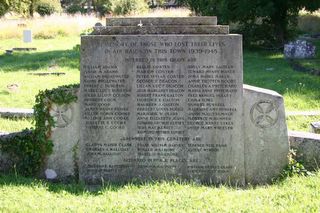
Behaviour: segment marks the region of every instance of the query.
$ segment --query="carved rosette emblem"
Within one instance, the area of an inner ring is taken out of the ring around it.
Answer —
[[[272,126],[277,122],[278,118],[278,107],[275,102],[274,102],[270,100],[261,100],[253,105],[250,111],[250,118],[254,125],[260,128],[268,128]]]
[[[51,109],[50,113],[53,118],[55,122],[55,127],[60,128],[64,128],[66,127],[72,122],[73,118],[73,112],[72,108],[68,105],[59,105],[53,104]]]

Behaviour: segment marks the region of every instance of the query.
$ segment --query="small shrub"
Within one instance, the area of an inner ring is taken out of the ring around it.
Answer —
[[[69,14],[73,14],[72,15],[79,13],[85,13],[85,11],[80,5],[74,4],[72,6],[71,4],[68,8],[67,6],[66,12]]]
[[[116,0],[112,1],[112,12],[116,15],[125,15],[135,13],[142,13],[147,11],[148,9],[148,5],[146,1],[144,0]]]
[[[60,6],[60,2],[56,0],[51,0],[53,1],[47,0],[40,0],[36,5],[35,9],[41,16],[50,15],[56,12],[60,11],[61,7]]]
[[[288,166],[285,169],[282,173],[282,175],[284,178],[287,177],[291,177],[295,175],[301,175],[305,176],[313,174],[312,173],[306,169],[302,163],[297,161],[296,158],[296,151],[291,149],[288,156],[289,162]]]
[[[112,8],[112,4],[110,0],[97,0],[95,4],[96,10],[98,13],[99,11],[100,16],[103,16],[107,14],[111,13]]]

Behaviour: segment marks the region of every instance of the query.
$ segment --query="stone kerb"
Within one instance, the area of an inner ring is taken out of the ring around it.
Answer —
[[[293,131],[289,131],[289,135],[290,147],[292,149],[296,152],[296,160],[297,160],[303,164],[305,168],[311,171],[319,170],[320,166],[320,135],[318,134],[305,132]]]
[[[202,19],[190,18],[191,24],[176,25],[179,21],[184,22],[189,19],[177,19],[175,23],[168,19],[137,19],[110,19],[105,27],[97,27],[92,35],[82,36],[81,47],[81,96],[80,174],[80,179],[89,184],[98,184],[102,179],[114,182],[131,181],[134,177],[140,180],[180,178],[200,182],[218,183],[222,182],[242,185],[246,183],[266,183],[278,175],[287,164],[287,155],[289,151],[283,99],[280,95],[272,91],[246,86],[242,86],[242,36],[228,34],[228,26],[216,26],[216,18],[206,18],[212,23],[202,23]]]

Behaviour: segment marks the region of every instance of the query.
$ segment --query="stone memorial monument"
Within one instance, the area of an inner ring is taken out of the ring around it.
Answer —
[[[243,90],[242,43],[241,35],[229,34],[228,26],[218,26],[216,17],[189,17],[185,18],[109,18],[105,27],[96,27],[93,34],[81,37],[80,127],[79,178],[88,184],[98,184],[103,181],[118,182],[126,182],[134,179],[143,180],[170,180],[174,179],[189,180],[204,183],[227,183],[239,185],[268,182],[280,172],[287,163],[288,141],[282,97],[275,92],[247,86]]]

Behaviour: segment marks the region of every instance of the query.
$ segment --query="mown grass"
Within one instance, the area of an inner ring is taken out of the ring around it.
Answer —
[[[22,38],[22,34],[24,29],[28,29],[32,30],[33,37],[37,39],[51,39],[60,36],[75,36],[79,35],[82,31],[87,29],[93,27],[95,23],[103,21],[94,16],[86,15],[76,15],[72,16],[64,14],[56,14],[44,17],[40,17],[31,19],[0,19],[0,39],[10,39],[15,38],[17,39]]]
[[[94,191],[88,191],[82,184],[55,184],[27,178],[0,175],[0,211],[3,212],[114,212],[295,212],[320,212],[320,174],[319,172],[312,176],[295,176],[276,183],[271,185],[252,187],[244,189],[222,186],[218,187],[201,185],[193,183],[161,182],[150,182],[142,184],[129,184],[121,185],[109,184]]]
[[[287,125],[289,130],[300,131],[310,132],[311,130],[311,122],[313,122],[320,121],[320,116],[288,116],[287,119]]]
[[[35,126],[32,123],[32,119],[30,118],[13,118],[15,119],[9,118],[0,118],[0,132],[17,132],[22,130],[26,128],[30,128]]]
[[[34,52],[16,52],[12,55],[0,54],[0,107],[31,108],[35,102],[35,96],[39,91],[56,87],[60,85],[79,83],[79,53],[71,49],[76,45],[80,43],[79,37],[65,37],[61,38],[44,40],[35,40],[33,44],[38,50]],[[16,46],[15,44],[20,42],[17,40],[12,39],[0,42],[0,46],[4,48],[11,48]],[[53,72],[64,73],[64,75],[48,75],[44,76],[32,75],[35,73],[47,73]],[[13,91],[7,88],[12,84],[18,85],[18,89]]]
[[[285,106],[287,111],[294,111],[305,110],[320,109],[320,77],[295,71],[290,67],[289,62],[284,59],[281,53],[260,52],[246,51],[244,54],[244,83],[277,91],[279,93],[284,96]]]

